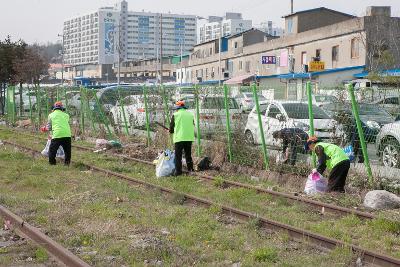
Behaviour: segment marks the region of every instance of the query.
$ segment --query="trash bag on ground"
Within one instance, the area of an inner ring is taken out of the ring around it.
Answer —
[[[45,147],[41,153],[43,156],[48,157],[49,155],[49,150],[51,142],[51,139],[48,139],[48,140]],[[56,158],[66,159],[65,158],[65,154],[63,148],[60,146],[57,151]]]
[[[155,161],[156,165],[156,176],[159,177],[165,177],[173,175],[175,171],[175,156],[174,152],[167,149],[161,153]]]
[[[304,191],[307,195],[311,195],[319,193],[323,193],[326,192],[328,183],[326,179],[320,174],[316,171],[313,171],[308,177],[305,187]]]
[[[286,157],[285,153],[281,152],[280,151],[276,157],[276,164],[279,164],[277,165],[285,163],[286,159]]]
[[[350,146],[345,146],[347,147],[343,148],[343,150],[348,157],[349,157],[350,161],[350,162],[354,162],[355,158],[353,146],[352,145],[348,145]]]

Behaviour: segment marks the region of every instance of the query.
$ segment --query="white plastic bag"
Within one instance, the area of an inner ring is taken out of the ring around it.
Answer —
[[[159,177],[165,177],[170,176],[174,173],[175,169],[175,156],[174,152],[171,151],[167,149],[168,150],[166,150],[160,154],[156,161],[156,176]]]
[[[308,177],[305,187],[304,191],[307,195],[311,195],[313,194],[326,192],[328,183],[326,179],[321,175],[317,172],[312,172]]]
[[[51,142],[51,138],[50,140],[49,138],[44,149],[41,153],[43,156],[48,157],[49,155],[49,150]],[[65,154],[63,148],[60,146],[57,151],[56,157],[58,158],[65,159]]]

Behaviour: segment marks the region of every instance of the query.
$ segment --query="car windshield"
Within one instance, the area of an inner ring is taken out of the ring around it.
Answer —
[[[202,106],[203,109],[225,109],[224,98],[222,97],[207,97],[205,98],[204,98]],[[229,104],[229,109],[238,109],[238,105],[235,99],[233,98],[228,98]]]
[[[385,116],[390,117],[392,116],[383,109],[378,106],[370,104],[362,104],[360,105],[359,106],[359,114],[362,116],[372,115],[377,116]]]
[[[262,95],[258,94],[258,97],[259,101],[266,101],[267,99]],[[253,98],[253,94],[251,93],[244,93],[244,95],[248,98],[254,99]]]
[[[308,106],[307,104],[297,103],[284,103],[286,104],[282,104],[282,105],[286,112],[289,118],[294,119],[309,119],[309,111]],[[320,108],[314,105],[313,106],[314,119],[330,119],[330,117]]]
[[[334,97],[336,96],[324,95],[317,95],[319,96],[315,96],[315,100],[318,102],[328,102],[332,103],[339,102],[338,98]]]

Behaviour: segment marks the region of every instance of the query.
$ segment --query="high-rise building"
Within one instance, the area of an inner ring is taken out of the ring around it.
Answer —
[[[260,30],[272,36],[277,36],[277,37],[285,35],[284,34],[284,29],[279,27],[274,26],[273,22],[271,21],[264,21],[266,22],[262,22],[259,27],[256,27]]]
[[[124,0],[112,7],[108,7],[100,8],[96,11],[83,16],[73,18],[64,22],[63,36],[64,36],[64,62],[73,66],[77,66],[77,75],[82,76],[101,77],[105,74],[105,70],[110,68],[114,64],[118,62],[118,54],[122,62],[127,61],[132,61],[158,57],[162,54],[164,56],[170,56],[187,52],[196,44],[197,28],[197,21],[196,16],[189,15],[165,14],[146,12],[138,12],[128,11],[128,3]]]
[[[200,26],[199,31],[198,43],[202,43],[219,38],[220,38],[222,30],[222,36],[234,35],[250,29],[252,28],[252,20],[244,20],[241,13],[231,13],[227,12],[224,17],[212,16],[208,17],[207,22]]]

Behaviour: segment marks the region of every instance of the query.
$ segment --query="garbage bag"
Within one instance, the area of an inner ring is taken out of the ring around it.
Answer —
[[[313,171],[308,177],[305,187],[304,191],[307,195],[311,195],[313,194],[326,192],[328,183],[327,181],[322,175],[315,171]]]
[[[175,170],[175,156],[174,152],[167,149],[168,150],[163,151],[158,157],[156,161],[156,176],[159,177],[165,177],[173,175],[173,174]]]
[[[43,156],[48,157],[49,155],[49,150],[51,142],[51,139],[48,139],[48,140],[45,147],[41,153]],[[58,158],[65,159],[65,154],[63,148],[60,146],[57,151],[56,157]]]
[[[346,146],[344,149],[343,147],[343,150],[349,158],[350,160],[350,162],[354,162],[355,159],[354,150],[352,146],[353,145],[349,145],[350,146]]]

